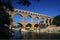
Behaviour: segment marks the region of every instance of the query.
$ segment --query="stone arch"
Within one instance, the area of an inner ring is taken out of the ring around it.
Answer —
[[[32,18],[30,15],[27,15],[26,18],[26,22],[31,22]]]
[[[14,24],[12,28],[19,28],[16,26],[20,25],[17,23],[15,24]]]
[[[25,27],[27,28],[24,29],[28,30],[33,26],[29,23],[28,24],[27,23]]]
[[[15,10],[15,12],[18,12],[18,10]]]
[[[36,17],[34,19],[34,23],[38,23],[38,19],[40,18]]]
[[[20,28],[22,28],[24,26],[20,23],[18,23]]]
[[[42,16],[40,19],[40,23],[44,23],[44,18]]]
[[[34,25],[34,30],[36,30],[37,29],[39,25],[37,24]]]
[[[22,28],[23,25],[21,23],[18,23],[14,24],[12,28]]]
[[[14,25],[13,23],[12,30],[12,31],[16,30],[21,31],[21,30],[23,26],[21,23],[15,23]]]
[[[12,18],[14,20],[12,21],[19,22],[23,22],[23,16],[20,14],[14,14]]]

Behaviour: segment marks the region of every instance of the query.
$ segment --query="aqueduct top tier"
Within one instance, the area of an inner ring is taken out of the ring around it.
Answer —
[[[38,23],[37,24],[39,24],[40,23],[40,18],[44,18],[44,21],[43,24],[47,24],[50,25],[52,22],[53,18],[51,17],[50,16],[44,15],[43,14],[35,13],[35,12],[29,12],[30,11],[20,10],[20,9],[14,9],[14,12],[9,12],[10,15],[11,15],[12,18],[15,14],[20,14],[23,17],[23,22],[21,24],[23,24],[23,27],[24,25],[28,24],[25,20],[26,20],[26,16],[28,16],[29,15],[31,17],[31,21],[30,24],[32,24],[32,27],[35,23],[34,23],[34,19],[36,17],[38,18]],[[47,23],[46,23],[46,20],[47,20]],[[48,19],[48,20],[47,20]]]

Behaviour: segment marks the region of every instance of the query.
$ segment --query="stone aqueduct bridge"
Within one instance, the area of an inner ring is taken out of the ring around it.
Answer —
[[[50,25],[52,22],[53,18],[52,17],[41,14],[36,13],[23,10],[15,9],[14,8],[14,12],[9,12],[10,16],[11,14],[11,18],[16,14],[20,14],[23,18],[23,22],[18,22],[21,23],[23,25],[22,28],[25,29],[26,25],[29,23],[33,26],[29,29],[34,30],[34,26],[35,24],[39,24],[40,22],[40,18],[44,18],[44,20],[43,24],[47,24]],[[28,16],[28,14],[31,18],[31,22],[26,22],[26,16]],[[38,22],[36,23],[34,23],[34,18],[37,17],[38,18]],[[13,22],[13,25],[17,23],[15,22]],[[47,22],[48,23],[46,23],[46,19],[48,19]],[[50,22],[49,23],[49,21],[50,21]]]

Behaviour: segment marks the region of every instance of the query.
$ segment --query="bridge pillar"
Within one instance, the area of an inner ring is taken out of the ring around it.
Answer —
[[[26,18],[26,15],[23,15],[23,29],[25,29],[25,28],[26,20],[25,22]]]
[[[26,30],[25,29],[25,25],[24,23],[22,29]]]
[[[40,18],[38,18],[38,25],[40,22]]]
[[[25,22],[26,18],[25,14],[24,16],[23,14],[23,22]]]
[[[34,30],[34,24],[32,22],[32,26],[30,30]]]
[[[31,22],[34,23],[34,16],[32,16],[32,18]]]
[[[39,16],[38,21],[38,26],[40,22],[40,20],[41,16],[40,18]],[[39,25],[37,30],[40,30],[40,26]]]
[[[44,18],[44,24],[46,24],[46,18]]]
[[[48,18],[48,26],[50,26],[50,22],[49,24],[50,18]]]
[[[51,19],[51,25],[53,20],[54,19]]]
[[[32,26],[30,30],[34,30],[34,16],[32,16]]]

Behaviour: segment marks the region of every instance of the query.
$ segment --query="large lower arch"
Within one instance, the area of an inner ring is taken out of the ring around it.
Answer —
[[[21,23],[18,23],[14,24],[12,28],[17,28],[22,29],[22,25],[23,26]]]
[[[29,23],[27,24],[25,29],[28,30],[33,26]]]
[[[37,24],[34,25],[34,30],[36,30],[37,29],[39,25]]]
[[[20,25],[18,27],[22,29],[23,27],[24,26],[20,23],[17,23]]]
[[[18,25],[17,23],[15,24],[14,24],[12,28],[18,28],[19,23]]]
[[[48,18],[46,18],[46,24],[45,24],[47,28],[48,26]]]
[[[18,14],[13,15],[12,19],[14,20],[12,21],[19,22],[23,22],[23,16],[22,15],[17,13]]]

